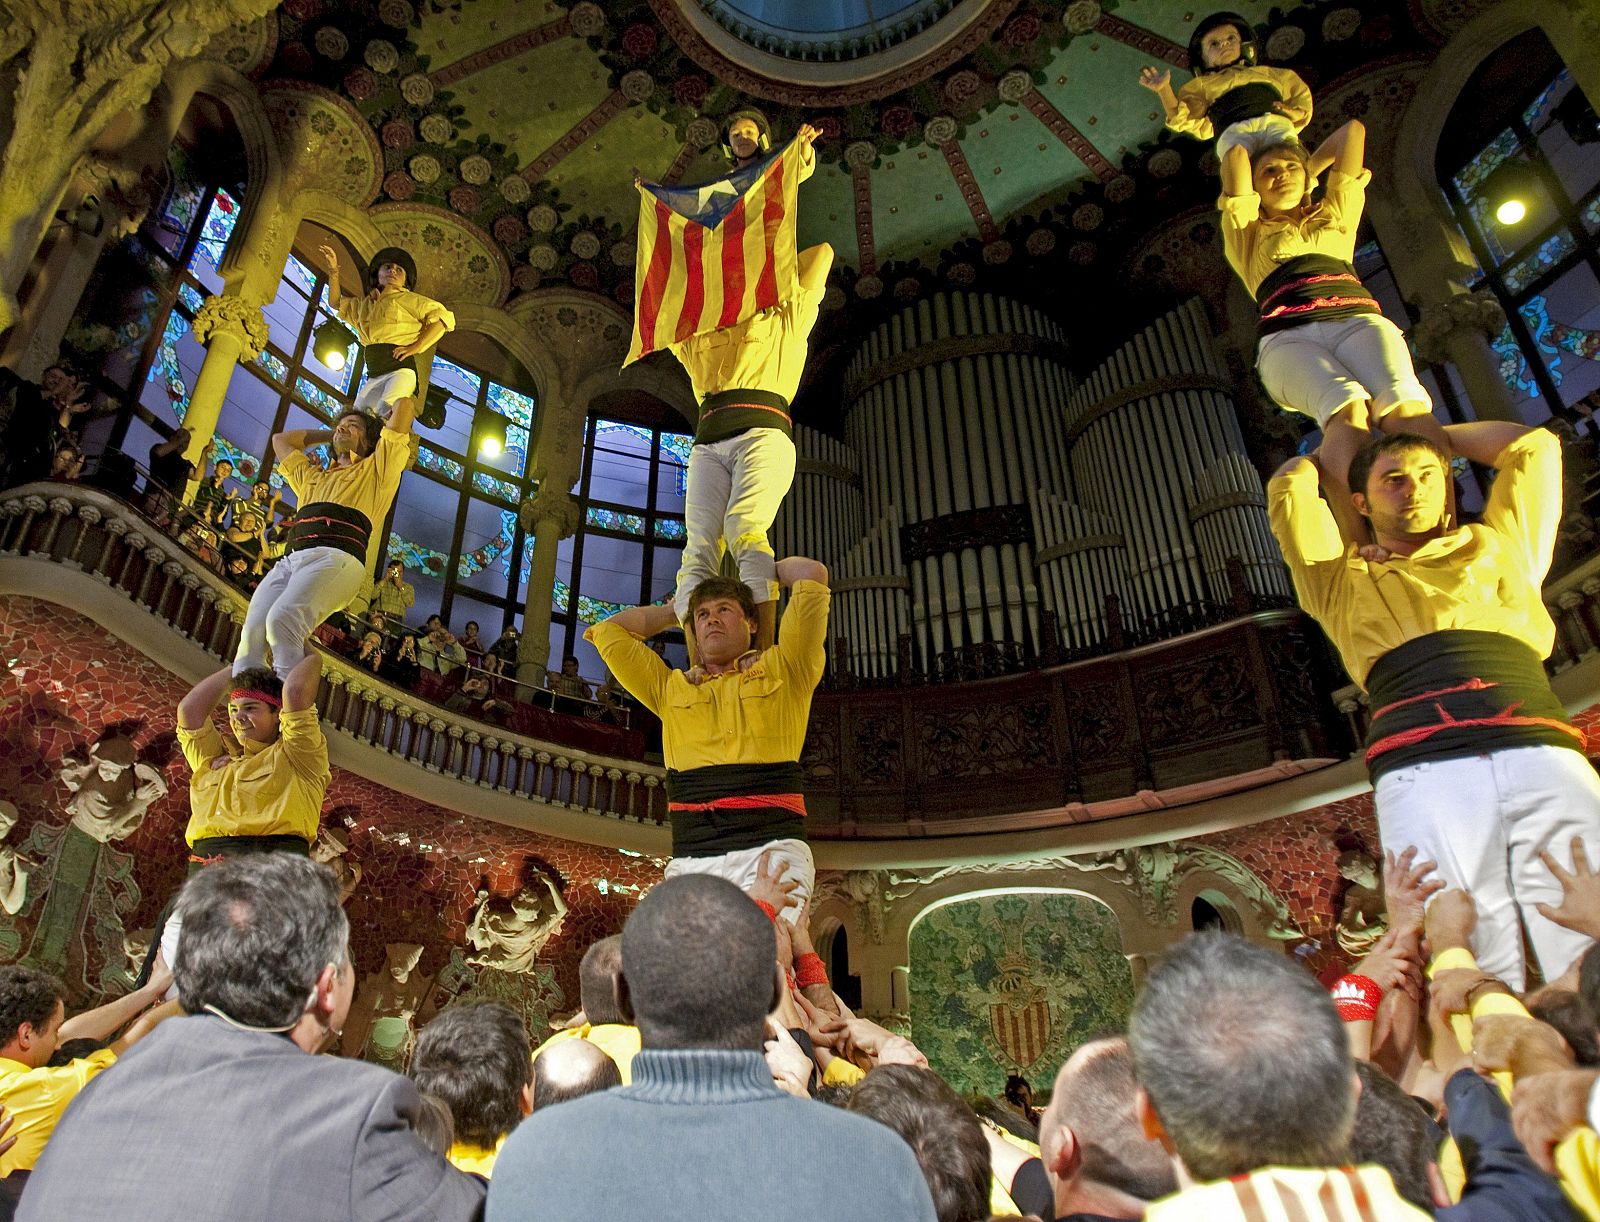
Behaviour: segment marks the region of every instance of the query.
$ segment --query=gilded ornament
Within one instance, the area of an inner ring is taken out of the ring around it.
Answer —
[[[1125,202],[1134,195],[1137,187],[1135,180],[1130,176],[1122,174],[1106,183],[1105,188],[1106,199],[1111,203],[1118,204]]]
[[[999,80],[997,90],[999,97],[1006,102],[1020,103],[1034,87],[1031,74],[1025,69],[1018,68],[1006,73]]]
[[[983,249],[983,257],[986,263],[993,265],[1000,265],[1009,261],[1013,253],[1013,246],[1008,240],[998,239],[985,245]]]
[[[709,118],[701,116],[692,120],[685,126],[685,140],[698,148],[707,148],[717,141],[719,132],[716,124]]]
[[[379,19],[389,27],[402,30],[408,27],[415,18],[415,11],[409,0],[381,0],[378,9]]]
[[[480,154],[474,154],[462,159],[458,166],[458,174],[464,182],[475,186],[487,184],[492,176],[493,168],[488,159]]]
[[[531,189],[526,180],[519,175],[513,174],[504,178],[499,185],[499,189],[502,196],[506,201],[515,205],[519,205],[526,202],[531,197]]]
[[[877,159],[877,151],[874,145],[868,141],[863,140],[853,142],[844,149],[844,158],[847,166],[853,170],[870,168]]]
[[[959,262],[952,265],[946,272],[946,277],[949,283],[958,287],[966,287],[975,283],[977,276],[977,269],[973,264],[966,262]]]
[[[425,74],[413,73],[400,80],[400,91],[405,101],[414,106],[422,106],[432,102],[434,95],[434,87],[431,81]]]
[[[637,251],[635,243],[631,240],[624,240],[616,243],[610,248],[609,257],[614,264],[621,267],[631,267],[635,260]]]
[[[1327,13],[1323,20],[1321,29],[1324,39],[1331,42],[1345,41],[1354,35],[1361,25],[1361,15],[1358,9],[1351,7],[1342,7]]]
[[[559,255],[555,248],[548,243],[539,243],[530,248],[528,255],[529,263],[536,269],[543,271],[553,270],[559,262]]]
[[[316,31],[313,42],[318,53],[331,60],[343,59],[349,50],[349,40],[343,32],[332,26],[323,26]]]
[[[383,39],[374,39],[367,44],[364,54],[366,65],[375,72],[381,74],[393,72],[399,66],[399,54],[393,43]]]
[[[1052,230],[1041,227],[1030,233],[1026,241],[1027,252],[1033,257],[1041,257],[1053,250],[1056,244],[1056,236]]]
[[[1146,167],[1152,176],[1158,178],[1170,178],[1182,169],[1182,156],[1176,149],[1164,148],[1158,150],[1149,157]]]
[[[871,300],[881,296],[884,288],[883,281],[874,274],[867,274],[860,277],[856,282],[855,289],[857,296],[865,300]]]
[[[418,125],[421,136],[427,142],[438,145],[447,144],[454,136],[454,126],[444,114],[434,113],[423,117]]]
[[[606,26],[605,14],[598,4],[583,0],[570,9],[569,18],[574,34],[582,38],[596,37],[604,33]]]
[[[1083,203],[1073,211],[1071,219],[1074,227],[1082,231],[1092,231],[1100,226],[1104,219],[1104,211],[1097,205],[1090,203]]]
[[[592,232],[585,230],[581,230],[573,236],[570,245],[571,253],[577,258],[587,260],[595,258],[600,252],[601,247],[599,238]]]
[[[1067,8],[1063,16],[1063,23],[1071,35],[1078,36],[1087,34],[1096,28],[1102,15],[1102,10],[1098,0],[1075,0]]]
[[[642,69],[636,69],[623,75],[619,87],[624,97],[631,103],[636,105],[645,102],[655,90],[655,80],[650,73]]]
[[[548,204],[540,204],[530,209],[527,215],[528,224],[534,232],[545,233],[553,232],[560,218],[555,208]]]
[[[945,115],[939,115],[929,120],[924,128],[924,138],[930,145],[941,146],[947,142],[955,139],[958,127],[956,120],[952,117]]]
[[[1284,25],[1273,31],[1266,41],[1265,48],[1265,55],[1268,60],[1280,62],[1291,59],[1303,49],[1306,39],[1305,31],[1296,25]]]
[[[427,154],[421,154],[411,159],[408,166],[411,175],[419,184],[428,185],[438,180],[441,172],[440,164],[436,158]]]

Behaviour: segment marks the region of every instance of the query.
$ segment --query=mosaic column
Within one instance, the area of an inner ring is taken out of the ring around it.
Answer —
[[[558,548],[560,541],[574,534],[579,523],[579,508],[565,490],[546,482],[542,484],[534,495],[523,502],[520,511],[521,525],[533,540],[516,679],[531,686],[542,686],[549,657],[549,637]]]
[[[191,330],[196,341],[206,346],[207,353],[196,379],[183,425],[191,431],[191,442],[184,456],[195,465],[198,476],[201,452],[216,432],[223,402],[234,371],[240,359],[253,360],[266,348],[269,332],[259,304],[231,294],[222,296],[208,296],[194,318]]]

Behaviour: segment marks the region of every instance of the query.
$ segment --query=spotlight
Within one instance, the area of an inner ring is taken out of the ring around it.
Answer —
[[[453,396],[449,390],[442,386],[430,385],[426,393],[423,406],[415,421],[424,428],[437,429],[445,422],[447,407]]]
[[[1574,86],[1566,97],[1552,111],[1551,118],[1562,125],[1573,143],[1584,145],[1600,141],[1600,121],[1595,108],[1581,90]]]
[[[1487,176],[1478,194],[1488,205],[1498,224],[1509,227],[1520,224],[1539,206],[1542,198],[1539,176],[1533,165],[1521,156],[1515,156],[1506,159]]]
[[[357,342],[357,336],[339,320],[331,318],[317,327],[313,335],[313,354],[328,369],[337,372],[345,367],[349,346]]]
[[[478,453],[482,458],[495,459],[503,453],[506,437],[506,419],[493,411],[487,411],[479,416],[474,432]]]

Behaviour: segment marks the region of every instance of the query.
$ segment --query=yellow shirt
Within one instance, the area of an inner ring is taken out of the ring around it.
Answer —
[[[471,1143],[460,1141],[455,1142],[446,1155],[447,1161],[462,1172],[489,1178],[498,1155],[504,1144],[507,1135],[501,1137],[493,1148],[485,1148]]]
[[[768,649],[746,670],[733,670],[691,684],[684,671],[669,668],[641,639],[609,620],[591,627],[585,634],[618,682],[662,721],[664,762],[671,769],[681,771],[728,763],[778,763],[798,761],[805,738],[811,698],[825,666],[825,643],[830,596],[830,588],[814,581],[795,582],[776,645]]]
[[[1400,1197],[1387,1170],[1369,1165],[1343,1168],[1301,1168],[1265,1167],[1241,1177],[1197,1185],[1148,1206],[1144,1222],[1257,1222],[1261,1219],[1339,1220],[1360,1218],[1367,1222],[1409,1222],[1433,1217]]]
[[[1322,255],[1348,263],[1353,260],[1370,172],[1364,169],[1355,178],[1335,170],[1330,171],[1322,200],[1293,214],[1262,219],[1260,196],[1254,192],[1236,196],[1222,195],[1218,201],[1226,258],[1253,297],[1262,281],[1283,262],[1304,255]]]
[[[359,297],[342,293],[335,308],[337,315],[353,328],[362,344],[391,343],[399,346],[416,341],[427,326],[436,321],[443,323],[447,332],[455,328],[455,316],[440,303],[413,291],[403,289],[398,291],[372,293]]]
[[[586,1024],[564,1029],[553,1034],[533,1052],[534,1059],[547,1048],[561,1041],[576,1038],[586,1039],[606,1053],[618,1065],[622,1086],[631,1085],[631,1065],[641,1046],[641,1038],[637,1027],[623,1024]]]
[[[347,466],[320,467],[303,451],[296,451],[280,463],[278,469],[297,498],[300,507],[317,502],[329,502],[360,511],[367,517],[374,531],[380,529],[412,456],[409,433],[384,427],[373,453]]]
[[[689,374],[697,401],[726,390],[763,390],[794,400],[805,367],[809,334],[818,318],[823,291],[802,292],[798,297],[762,311],[733,326],[707,332],[670,348]]]
[[[1461,629],[1503,633],[1530,646],[1542,659],[1553,648],[1555,625],[1541,598],[1541,587],[1552,558],[1561,509],[1561,458],[1558,438],[1547,430],[1535,429],[1508,445],[1495,461],[1498,470],[1480,522],[1445,533],[1408,556],[1370,563],[1343,545],[1330,510],[1318,495],[1317,471],[1307,462],[1273,478],[1268,485],[1268,507],[1273,532],[1290,570],[1301,606],[1316,618],[1339,651],[1349,675],[1360,684],[1378,658],[1411,639],[1440,630]]]
[[[1200,74],[1176,91],[1178,109],[1166,119],[1166,126],[1171,130],[1210,140],[1216,133],[1208,115],[1211,105],[1224,94],[1245,84],[1268,83],[1275,87],[1281,96],[1285,107],[1295,112],[1287,116],[1297,130],[1304,129],[1312,114],[1312,94],[1303,80],[1293,70],[1265,65],[1240,65],[1216,71]]]
[[[834,1056],[828,1063],[823,1072],[822,1083],[827,1086],[853,1086],[865,1078],[866,1072],[852,1062],[840,1056]]]
[[[19,1062],[0,1056],[0,1103],[13,1119],[8,1135],[16,1139],[16,1144],[0,1158],[0,1179],[16,1170],[29,1170],[33,1168],[66,1108],[92,1077],[115,1062],[115,1053],[105,1048],[60,1067],[31,1068]]]
[[[311,842],[316,838],[325,791],[331,779],[326,742],[315,708],[280,714],[280,738],[271,744],[244,743],[244,753],[213,769],[212,761],[229,756],[223,737],[209,718],[199,730],[177,729],[178,742],[192,771],[190,787],[191,817],[185,835],[189,844],[211,837],[297,835]]]

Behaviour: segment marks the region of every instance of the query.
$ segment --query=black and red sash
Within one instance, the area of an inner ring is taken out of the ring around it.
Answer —
[[[700,406],[694,444],[708,444],[726,439],[757,427],[778,429],[792,439],[793,433],[788,401],[784,396],[771,392],[756,390],[729,390],[707,396]]]
[[[1380,657],[1367,676],[1366,684],[1373,712],[1364,756],[1374,782],[1384,773],[1424,762],[1469,756],[1515,747],[1550,745],[1584,751],[1585,734],[1571,723],[1549,684],[1542,662],[1533,649],[1521,641],[1501,633],[1452,628],[1415,638]]]
[[[666,781],[674,856],[707,857],[759,847],[780,839],[805,839],[804,820],[803,773],[798,762],[711,765],[689,770],[669,770]]]
[[[294,552],[320,547],[332,547],[365,561],[372,528],[371,520],[361,511],[335,503],[318,501],[307,504],[298,510],[292,524],[287,549]]]
[[[1349,263],[1324,255],[1301,255],[1283,262],[1259,284],[1256,291],[1259,313],[1258,334],[1265,335],[1312,321],[1324,321],[1381,312],[1379,305]]]

